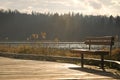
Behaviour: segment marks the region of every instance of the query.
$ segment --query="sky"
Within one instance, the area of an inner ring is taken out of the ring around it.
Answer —
[[[120,15],[120,0],[0,0],[0,9],[10,9],[14,10],[16,9],[21,12],[31,13],[32,11],[36,12],[45,13],[49,12],[52,13],[56,13],[56,12],[60,14],[69,13],[69,12],[80,13],[87,15],[111,15],[115,16]]]

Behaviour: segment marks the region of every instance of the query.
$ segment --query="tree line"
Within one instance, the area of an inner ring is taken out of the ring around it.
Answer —
[[[32,14],[22,13],[21,13],[17,10],[12,11],[11,9],[7,10],[1,9],[0,12],[0,41],[15,41],[38,40],[38,41],[43,40],[49,40],[51,41],[56,39],[60,41],[80,41],[84,40],[85,37],[92,36],[120,36],[120,16],[116,16],[96,15],[86,15],[78,13],[59,14],[57,13],[42,13],[32,12]],[[31,38],[31,35],[35,37],[36,36],[37,38],[35,39]],[[38,35],[41,34],[41,36]]]

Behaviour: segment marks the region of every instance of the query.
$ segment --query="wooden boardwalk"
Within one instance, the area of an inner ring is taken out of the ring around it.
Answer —
[[[107,71],[108,72],[104,72],[100,70],[97,70],[89,68],[83,68],[85,69],[80,68],[80,66],[74,64],[66,63],[51,62],[47,61],[42,61],[28,60],[24,60],[8,58],[0,57],[0,80],[85,80],[83,79],[88,80],[119,80],[117,76],[112,73]],[[118,79],[115,79],[116,78]]]

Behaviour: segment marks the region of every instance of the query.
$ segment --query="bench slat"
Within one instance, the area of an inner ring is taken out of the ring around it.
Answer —
[[[73,53],[86,54],[101,55],[108,55],[109,53],[109,51],[101,50],[94,50],[82,49],[72,49],[71,52]]]
[[[85,43],[85,44],[92,45],[114,45],[114,37],[110,36],[112,37],[92,37],[86,38]]]
[[[114,45],[114,42],[101,42],[103,41],[99,42],[89,42],[91,41],[87,42],[89,41],[85,42],[85,44],[92,45]]]
[[[86,40],[114,40],[114,37],[112,36],[106,36],[102,37],[87,37]]]

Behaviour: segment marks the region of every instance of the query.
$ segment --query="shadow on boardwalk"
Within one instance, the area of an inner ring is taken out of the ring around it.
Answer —
[[[89,73],[97,75],[104,76],[111,77],[115,79],[120,79],[120,74],[116,73],[113,71],[112,70],[108,71],[104,70],[106,71],[102,71],[100,68],[100,70],[96,68],[88,68],[90,67],[87,68],[83,67],[85,68],[77,67],[70,67],[69,69],[80,71]],[[98,79],[98,78],[97,77],[97,79]],[[100,79],[101,79],[101,78],[100,77]]]

